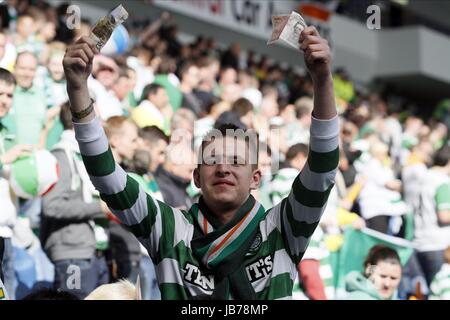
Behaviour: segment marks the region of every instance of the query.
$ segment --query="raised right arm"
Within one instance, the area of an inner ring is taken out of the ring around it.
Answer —
[[[105,133],[100,121],[95,115],[95,111],[91,110],[82,116],[73,118],[75,134],[85,166],[93,184],[100,193],[101,198],[105,201],[113,214],[125,225],[129,227],[134,234],[144,245],[148,250],[150,255],[157,261],[175,244],[174,229],[174,222],[178,217],[170,207],[154,199],[143,190],[135,180],[128,175],[115,161]],[[91,104],[87,83],[87,79],[91,72],[94,55],[98,53],[92,40],[86,37],[82,37],[75,44],[68,47],[63,62],[67,83],[67,87],[71,110],[75,113],[81,113]]]

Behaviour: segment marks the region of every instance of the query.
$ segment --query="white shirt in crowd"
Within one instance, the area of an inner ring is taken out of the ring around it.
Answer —
[[[446,184],[450,184],[450,178],[446,175],[436,170],[430,169],[426,174],[421,183],[420,202],[419,206],[415,210],[414,215],[415,237],[414,241],[417,250],[422,252],[427,251],[445,250],[450,244],[450,226],[440,226],[439,223],[437,214],[438,210],[450,209],[450,201],[443,203],[436,203],[436,195],[438,188]]]
[[[91,96],[96,102],[96,106],[102,120],[106,120],[111,117],[116,116],[121,116],[124,114],[121,102],[120,101],[111,90],[107,90],[102,84],[91,76],[88,79],[88,87],[90,91]]]

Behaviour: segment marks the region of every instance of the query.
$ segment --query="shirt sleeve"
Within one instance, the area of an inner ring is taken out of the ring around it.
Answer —
[[[292,188],[288,196],[282,200],[280,204],[276,206],[272,209],[275,214],[280,213],[280,219],[274,219],[279,221],[279,229],[282,233],[285,245],[290,256],[294,263],[298,264],[301,260],[307,248],[312,235],[316,228],[325,209],[330,192],[334,185],[339,159],[339,130],[338,115],[333,118],[328,120],[320,120],[313,117],[310,132],[310,141],[308,158],[304,167],[293,183]]]
[[[438,211],[449,210],[450,210],[450,186],[449,182],[444,184],[440,185],[437,190],[435,196],[436,206]]]

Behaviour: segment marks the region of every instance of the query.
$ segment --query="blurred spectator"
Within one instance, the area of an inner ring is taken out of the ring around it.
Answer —
[[[400,229],[402,223],[401,216],[407,214],[409,209],[407,205],[402,201],[400,192],[402,187],[401,181],[395,178],[393,171],[387,164],[388,159],[388,148],[384,143],[374,140],[370,148],[370,152],[371,158],[364,168],[363,174],[367,179],[360,193],[360,203],[362,216],[366,219],[368,227],[386,234],[397,235]]]
[[[190,208],[193,203],[186,190],[190,183],[195,166],[194,163],[194,154],[186,137],[180,137],[177,139],[172,136],[172,140],[167,150],[165,162],[162,166],[159,166],[155,173],[155,177],[159,186],[165,203],[175,208],[186,210]]]
[[[3,123],[8,129],[11,134],[15,134],[17,143],[26,144],[43,147],[47,133],[44,129],[47,122],[46,114],[47,108],[46,96],[43,88],[34,83],[37,67],[37,61],[34,55],[29,52],[22,52],[17,57],[15,68],[15,74],[17,85],[14,94],[13,105],[11,111],[5,119]],[[10,144],[5,147],[8,149],[12,146]]]
[[[55,289],[60,288],[77,295],[81,300],[85,297],[97,286],[108,283],[108,271],[103,250],[96,248],[96,239],[94,231],[94,218],[104,218],[109,211],[105,204],[99,200],[93,187],[83,164],[73,129],[72,117],[68,103],[62,105],[60,118],[64,128],[60,142],[54,147],[52,152],[58,160],[60,171],[60,178],[54,188],[43,197],[43,218],[41,224],[41,240],[50,259],[55,265]],[[79,274],[79,280],[74,280],[74,274]]]
[[[304,97],[297,100],[294,105],[295,121],[288,123],[286,127],[287,133],[287,146],[289,147],[297,143],[307,143],[309,140],[309,130],[311,123],[311,114],[313,107],[313,102],[311,98],[307,97]]]
[[[371,248],[364,263],[364,272],[362,273],[355,271],[348,274],[346,278],[346,289],[349,293],[347,297],[348,300],[397,300],[397,290],[402,274],[400,259],[396,251],[387,247],[380,245]]]
[[[180,89],[182,93],[183,98],[182,99],[181,107],[191,110],[196,116],[198,118],[199,116],[204,114],[205,110],[202,110],[202,104],[201,102],[194,93],[194,90],[197,89],[200,79],[200,71],[196,64],[192,62],[188,61],[181,65],[179,72],[180,81]]]
[[[143,147],[149,152],[150,156],[150,163],[149,172],[154,173],[159,166],[165,163],[165,157],[166,159],[165,151],[170,141],[168,136],[166,136],[162,130],[155,126],[148,126],[143,128],[139,131],[139,135],[143,141]]]
[[[133,108],[137,105],[129,105],[134,103],[130,99],[130,93],[132,93],[134,87],[134,83],[132,81],[131,77],[133,76],[134,70],[126,66],[122,65],[123,66],[119,66],[119,73],[117,81],[113,84],[112,89],[116,98],[120,101],[121,105],[122,105],[123,113],[128,116],[133,106]]]
[[[166,90],[169,97],[169,101],[172,108],[174,112],[178,110],[181,106],[183,97],[182,93],[179,87],[180,86],[180,82],[179,78],[175,75],[176,67],[175,59],[168,57],[161,57],[161,62],[158,68],[157,73],[154,80],[154,83],[163,86]]]
[[[118,221],[110,216],[112,219],[109,224],[110,240],[106,259],[107,259],[110,270],[110,278],[114,281],[124,278],[132,282],[136,282],[139,271],[140,249],[140,245],[136,238],[123,226]],[[105,131],[115,158],[122,166],[128,170],[132,165],[132,160],[136,151],[141,146],[141,140],[138,135],[138,128],[132,121],[123,116],[116,116],[108,119],[105,125]]]
[[[105,127],[105,131],[112,149],[113,154],[119,163],[127,168],[127,163],[133,158],[135,150],[139,147],[140,139],[138,135],[138,129],[136,125],[130,120],[123,116],[117,116],[109,118],[106,122]]]
[[[240,70],[240,55],[241,51],[239,43],[232,43],[230,47],[223,55],[221,61],[221,65],[224,67],[231,67],[236,70]]]
[[[17,53],[14,44],[11,43],[10,39],[7,34],[3,31],[0,31],[0,67],[6,69],[11,72],[13,71]]]
[[[450,278],[450,245],[445,251],[444,255],[445,261],[442,266],[438,273],[436,274],[431,283],[430,290],[431,288],[431,294],[430,299],[450,300],[450,286],[449,282]]]
[[[141,128],[148,126],[156,126],[162,130],[167,131],[167,119],[171,117],[171,109],[168,103],[169,103],[168,96],[166,90],[160,85],[152,83],[146,86],[143,91],[142,96],[143,98],[138,107],[134,108],[132,112],[131,117],[136,124]]]
[[[112,89],[114,84],[116,83],[119,77],[119,68],[116,62],[112,58],[102,55],[98,55],[94,61],[92,72],[92,76],[88,80],[91,95],[96,101],[96,106],[100,116],[104,120],[114,116],[120,116],[124,114],[124,111],[120,102]]]
[[[12,107],[14,91],[16,82],[14,77],[7,69],[0,68],[0,205],[2,209],[0,216],[0,236],[3,242],[3,273],[4,277],[3,281],[11,299],[14,299],[14,273],[13,260],[14,260],[12,243],[13,231],[16,219],[16,207],[10,191],[10,185],[8,179],[9,166],[19,157],[25,155],[31,151],[30,146],[17,144],[6,152],[5,145],[10,135],[3,123],[3,119],[8,113]]]
[[[426,173],[420,181],[420,201],[414,209],[414,227],[415,229],[414,240],[418,253],[418,259],[426,278],[428,285],[430,284],[436,274],[444,263],[444,250],[449,246],[450,238],[450,177],[450,146],[446,145],[438,151],[434,157],[433,166]]]

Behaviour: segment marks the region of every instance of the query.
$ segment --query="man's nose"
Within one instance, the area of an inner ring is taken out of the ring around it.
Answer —
[[[220,176],[226,175],[230,173],[229,166],[228,164],[221,163],[216,165],[216,174]]]
[[[391,286],[391,281],[389,279],[385,279],[383,282],[383,286],[386,288],[390,288]]]

